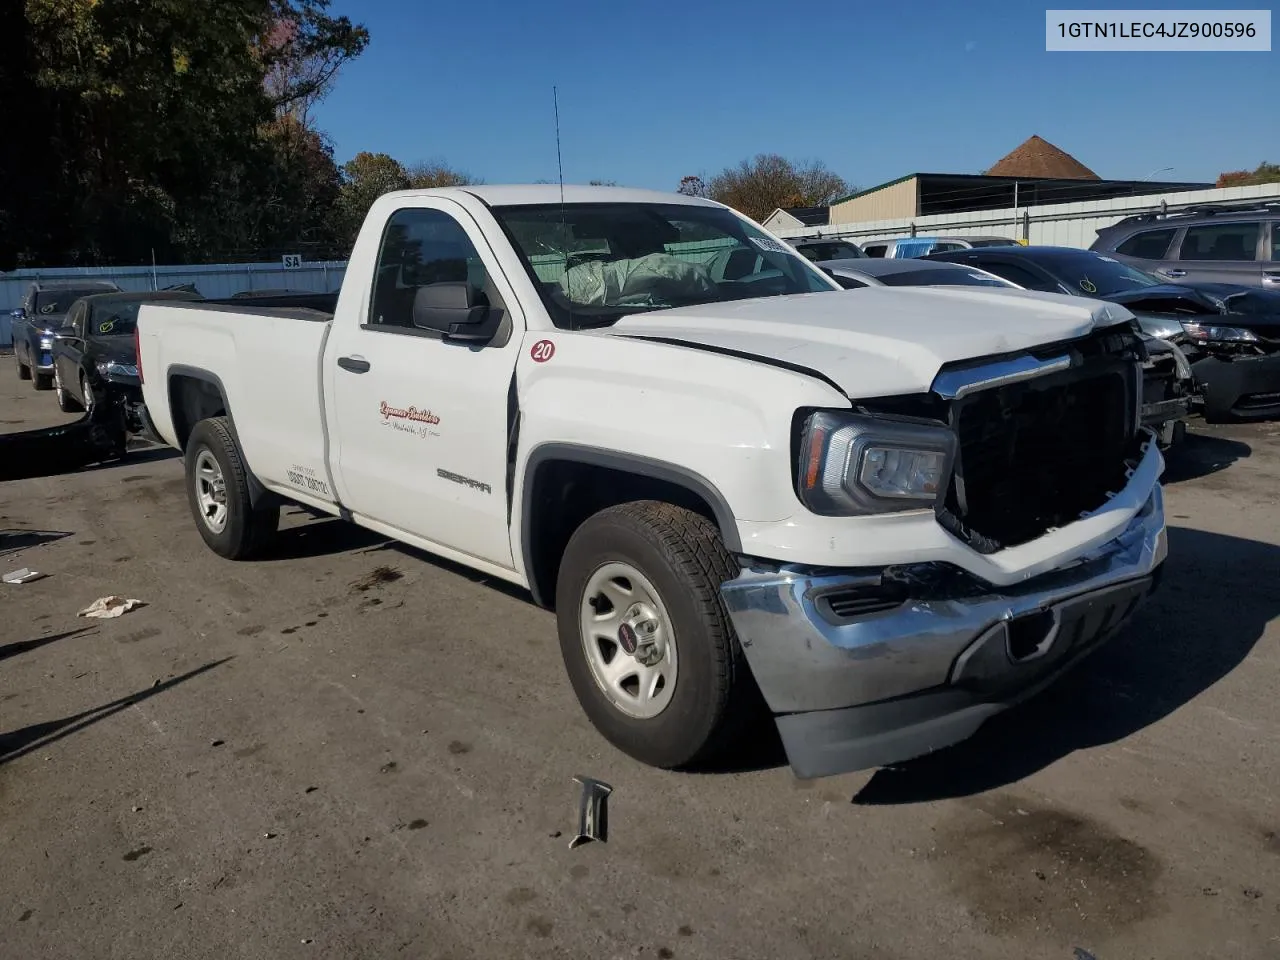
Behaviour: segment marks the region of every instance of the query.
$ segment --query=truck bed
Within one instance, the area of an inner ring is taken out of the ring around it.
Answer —
[[[333,314],[316,306],[333,305],[334,294],[281,297],[251,298],[143,306],[139,319],[139,357],[144,377],[144,396],[155,431],[167,442],[181,447],[192,425],[191,414],[175,416],[174,410],[197,409],[209,417],[222,403],[231,413],[244,456],[265,486],[318,506],[335,502],[332,480],[315,466],[325,464],[324,392],[322,360]]]

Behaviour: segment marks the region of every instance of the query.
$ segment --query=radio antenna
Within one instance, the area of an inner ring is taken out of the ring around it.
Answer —
[[[565,206],[564,181],[561,147],[560,128],[558,101],[558,88],[553,84],[554,119],[559,183],[561,224],[562,228],[561,237],[561,242],[564,246],[565,292],[565,300],[568,307],[568,329],[575,330],[572,309],[572,301],[567,275],[569,267],[569,248],[567,222]]]
[[[557,87],[553,85],[553,95],[555,126],[555,133],[560,194],[560,198],[563,214],[564,194],[564,181],[561,148],[560,127],[558,104],[558,91]]]

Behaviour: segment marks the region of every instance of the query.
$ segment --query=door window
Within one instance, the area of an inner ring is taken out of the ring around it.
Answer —
[[[490,307],[499,308],[502,302],[475,247],[459,222],[444,211],[425,208],[408,208],[396,212],[389,220],[380,247],[367,326],[381,330],[417,330],[413,323],[413,303],[419,288],[435,283],[468,282]]]
[[[1180,247],[1179,258],[1183,260],[1204,261],[1256,261],[1261,224],[1257,222],[1224,223],[1189,227]]]

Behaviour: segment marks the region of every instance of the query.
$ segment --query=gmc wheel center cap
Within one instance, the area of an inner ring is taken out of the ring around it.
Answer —
[[[619,627],[618,634],[618,642],[623,651],[630,655],[634,655],[637,649],[638,643],[638,639],[635,629],[628,623],[624,623]]]

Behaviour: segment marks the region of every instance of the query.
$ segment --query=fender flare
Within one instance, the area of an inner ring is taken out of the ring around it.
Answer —
[[[205,369],[179,364],[168,366],[164,373],[170,417],[173,423],[174,403],[172,384],[175,377],[182,377],[203,382],[215,388],[221,399],[232,437],[237,446],[241,461],[245,465],[251,504],[255,507],[264,505],[277,496],[267,490],[253,472],[244,453],[239,437],[226,388],[218,375]],[[190,425],[193,429],[195,424]]]
[[[651,479],[666,482],[695,494],[709,505],[726,548],[732,553],[741,554],[742,546],[735,517],[725,497],[714,484],[700,474],[686,467],[640,455],[575,443],[549,441],[538,445],[530,451],[524,466],[520,528],[521,550],[526,576],[536,604],[547,606],[533,574],[535,563],[532,546],[533,498],[538,470],[547,461],[565,461],[616,470]]]

